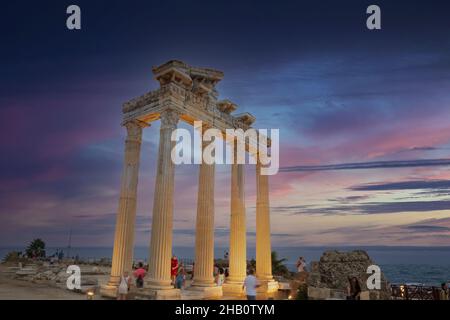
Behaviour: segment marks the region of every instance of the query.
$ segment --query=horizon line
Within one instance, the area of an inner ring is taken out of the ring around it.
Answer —
[[[279,168],[279,172],[296,172],[321,171],[344,170],[352,170],[375,169],[405,168],[412,167],[446,166],[450,165],[450,158],[442,158],[440,159],[430,159],[408,160],[393,160],[379,161],[357,162],[335,164],[319,165],[291,166],[283,167]]]

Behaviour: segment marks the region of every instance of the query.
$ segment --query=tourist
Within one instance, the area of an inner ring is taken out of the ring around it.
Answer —
[[[441,287],[439,299],[442,300],[449,300],[449,289],[446,283],[445,282],[441,284]]]
[[[184,289],[185,286],[186,274],[185,270],[182,264],[181,263],[175,280],[175,287],[178,289]]]
[[[299,257],[299,259],[298,259],[296,264],[297,270],[298,273],[305,272],[306,270],[306,261],[303,257]]]
[[[254,275],[254,271],[255,270],[251,269],[249,271],[249,275],[245,278],[244,283],[242,288],[246,290],[247,300],[256,300],[256,288],[260,287],[260,285]]]
[[[178,261],[177,257],[174,254],[171,260],[171,275],[172,285],[176,284],[175,283],[175,280],[178,273],[179,264]]]
[[[228,278],[229,276],[229,270],[227,267],[225,270],[225,278]]]
[[[348,278],[349,284],[347,288],[348,295],[347,296],[347,300],[360,300],[361,288],[358,280],[357,277],[353,276]]]
[[[122,276],[120,282],[118,289],[118,295],[117,299],[120,300],[126,300],[131,284],[131,277],[129,276],[127,271],[125,271]]]
[[[216,265],[215,263],[214,268],[213,274],[216,275],[218,274],[219,268],[217,264]]]
[[[146,270],[143,267],[143,263],[141,262],[138,263],[138,268],[135,270],[133,274],[136,279],[136,287],[139,288],[143,288],[144,282],[144,278],[146,274]]]
[[[224,282],[225,278],[225,273],[223,268],[221,266],[218,270],[218,272],[216,276],[215,283],[216,281],[217,286],[221,286]]]
[[[191,280],[195,279],[194,278],[195,264],[195,262],[193,262],[192,265],[191,276]]]

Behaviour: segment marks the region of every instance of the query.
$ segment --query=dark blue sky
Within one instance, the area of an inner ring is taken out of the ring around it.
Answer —
[[[122,103],[157,87],[150,68],[173,58],[192,64],[224,70],[225,77],[218,87],[221,97],[237,102],[240,110],[255,114],[258,128],[281,128],[281,165],[301,166],[383,161],[409,160],[412,165],[395,169],[355,170],[359,173],[284,172],[274,177],[272,187],[273,201],[285,222],[274,225],[275,243],[289,244],[341,242],[347,244],[357,243],[360,226],[373,228],[373,239],[379,239],[380,229],[393,231],[386,244],[401,241],[399,230],[423,230],[415,244],[450,244],[450,236],[438,232],[450,226],[449,184],[450,174],[446,165],[421,167],[416,161],[449,158],[450,136],[450,2],[446,1],[140,1],[12,1],[2,5],[0,67],[0,191],[0,244],[21,245],[35,235],[55,244],[66,238],[69,227],[75,228],[74,239],[81,244],[111,244],[122,163],[124,129],[120,127]],[[138,211],[141,227],[138,243],[147,244],[150,224],[157,128],[146,129]],[[195,217],[196,167],[179,168],[178,185],[183,194],[177,198],[175,227],[180,237],[174,240],[184,243],[185,230],[193,230]],[[229,173],[224,169],[217,174],[223,190],[219,187],[217,228],[226,230],[229,205],[227,198]],[[80,5],[82,12],[82,31],[71,31],[66,28],[66,7],[71,4]],[[366,28],[366,7],[371,4],[380,5],[382,13],[382,30],[370,31]],[[397,183],[403,187],[394,195],[357,187],[370,183],[382,185]],[[319,236],[324,229],[338,230],[344,224],[355,232],[331,233],[329,238]],[[410,186],[427,184],[431,179],[443,182],[438,190]],[[252,209],[254,186],[249,183],[249,224],[254,220]],[[284,210],[302,217],[302,222],[283,216]],[[343,216],[343,211],[357,220],[337,220],[334,213]],[[423,221],[433,230],[410,227]],[[423,204],[425,190],[434,202]],[[316,221],[317,212],[328,216]],[[395,216],[376,220],[377,215]],[[367,218],[359,218],[367,207]]]

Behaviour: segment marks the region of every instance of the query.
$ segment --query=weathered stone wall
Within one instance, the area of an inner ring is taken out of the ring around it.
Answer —
[[[308,292],[311,292],[312,298],[321,299],[325,299],[326,292],[331,292],[336,291],[347,292],[348,278],[354,276],[358,278],[363,293],[360,299],[390,299],[390,294],[389,285],[385,276],[381,274],[381,290],[368,290],[366,282],[370,274],[366,274],[368,266],[375,264],[364,250],[356,250],[350,252],[326,251],[322,256],[318,262],[312,262],[311,267],[311,271],[307,280],[308,286]],[[329,298],[333,298],[330,293]]]

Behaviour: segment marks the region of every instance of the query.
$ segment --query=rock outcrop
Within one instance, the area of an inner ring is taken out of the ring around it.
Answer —
[[[368,299],[372,300],[381,299],[390,299],[390,293],[389,285],[383,273],[381,273],[381,289],[368,290],[367,285],[367,278],[372,275],[367,273],[368,267],[375,264],[364,250],[356,250],[350,252],[326,251],[322,256],[318,262],[311,262],[311,271],[308,277],[308,292],[311,298],[321,299],[334,298],[345,298],[348,284],[348,277],[355,277],[359,280],[362,292],[361,299]]]

